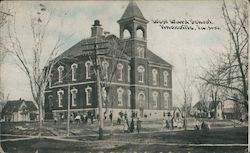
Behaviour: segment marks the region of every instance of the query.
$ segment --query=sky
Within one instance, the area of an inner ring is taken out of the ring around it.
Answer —
[[[176,105],[183,103],[182,92],[180,86],[187,77],[187,69],[191,77],[196,77],[202,73],[201,66],[207,67],[214,51],[224,51],[223,44],[228,43],[228,34],[225,29],[225,25],[221,9],[222,1],[196,1],[180,0],[178,1],[136,1],[136,2],[144,16],[149,22],[147,25],[147,44],[149,49],[168,62],[173,65],[173,104]],[[45,5],[46,9],[52,12],[51,20],[47,27],[48,32],[44,44],[44,50],[51,50],[60,34],[67,42],[60,51],[64,51],[78,42],[82,39],[90,37],[91,27],[95,19],[99,19],[104,30],[119,36],[119,26],[117,22],[122,16],[129,1],[64,1],[32,1],[28,2],[8,1],[5,5],[11,8],[13,14],[15,14],[17,28],[17,32],[28,59],[31,58],[31,50],[32,38],[29,25],[30,17],[36,14],[40,4]],[[16,62],[12,56],[8,56],[5,61],[1,75],[5,94],[9,94],[9,99],[17,99],[21,98],[29,100],[32,100],[28,80],[23,72],[17,67]],[[189,23],[184,25],[193,27],[197,30],[175,29],[162,29],[161,24],[157,24],[152,21],[157,19],[169,22],[163,26],[178,26],[182,24],[173,24],[169,21],[186,21]],[[210,27],[216,27],[216,30],[199,30],[197,26]],[[193,90],[194,97],[192,103],[194,104],[198,99],[194,87]],[[196,21],[202,21],[202,24],[197,25],[190,22],[191,20]],[[6,37],[6,33],[1,33],[1,37]],[[208,24],[203,22],[210,20],[212,23]],[[196,84],[197,80],[194,79],[192,84]],[[66,39],[71,35],[70,39]]]

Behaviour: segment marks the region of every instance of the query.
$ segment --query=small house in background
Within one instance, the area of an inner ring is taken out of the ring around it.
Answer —
[[[3,108],[2,112],[2,116],[4,120],[4,121],[9,122],[29,121],[36,120],[38,113],[38,109],[34,103],[35,102],[30,101],[26,101],[22,99],[17,100],[7,101],[7,102]]]

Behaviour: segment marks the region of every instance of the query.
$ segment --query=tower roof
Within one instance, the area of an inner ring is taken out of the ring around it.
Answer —
[[[143,15],[136,3],[134,1],[130,1],[124,13],[119,21],[125,19],[132,18],[136,17],[141,19],[146,20]]]

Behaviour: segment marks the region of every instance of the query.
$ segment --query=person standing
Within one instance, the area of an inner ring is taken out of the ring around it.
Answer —
[[[132,118],[130,126],[130,132],[133,133],[134,129],[134,122],[133,118]]]
[[[137,129],[138,135],[140,133],[141,127],[141,122],[140,118],[137,118]]]
[[[112,122],[113,115],[111,110],[110,113],[109,117],[111,122]]]

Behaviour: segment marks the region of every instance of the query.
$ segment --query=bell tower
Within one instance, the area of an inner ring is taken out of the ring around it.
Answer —
[[[120,39],[121,39],[127,42],[129,47],[127,50],[127,54],[132,57],[138,57],[145,58],[146,56],[145,52],[147,45],[147,24],[149,21],[145,19],[142,13],[137,5],[134,1],[130,1],[125,11],[120,20],[117,21],[120,26]]]

